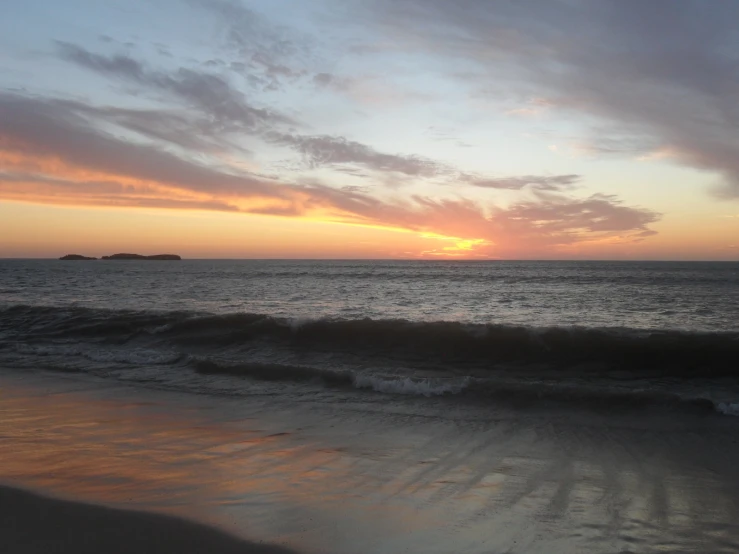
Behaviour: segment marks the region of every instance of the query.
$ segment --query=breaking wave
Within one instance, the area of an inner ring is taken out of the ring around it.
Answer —
[[[64,357],[79,356],[98,362],[110,362],[139,365],[166,365],[175,363],[182,358],[182,354],[146,349],[123,349],[119,350],[107,349],[91,349],[80,346],[43,346],[20,343],[15,346],[18,352],[40,356]]]
[[[408,377],[402,378],[392,378],[370,375],[356,375],[353,380],[353,384],[356,388],[363,389],[370,389],[378,392],[394,394],[415,395],[430,397],[451,394],[458,394],[467,388],[470,383],[470,379],[465,379],[461,382],[446,382],[425,378],[416,379]]]
[[[545,364],[554,368],[563,368],[652,371],[674,376],[700,376],[739,375],[739,332],[718,333],[677,331],[651,331],[617,328],[554,327],[538,328],[492,324],[466,324],[452,321],[418,322],[403,320],[301,320],[253,314],[212,315],[208,314],[161,313],[97,310],[82,308],[45,308],[17,306],[0,310],[0,329],[9,340],[82,338],[110,342],[148,342],[160,347],[163,342],[178,347],[185,346],[218,349],[243,347],[260,342],[302,351],[327,351],[359,354],[368,359],[399,360],[431,365],[450,364],[463,368],[492,369],[499,365],[528,365]]]
[[[709,405],[721,413],[739,416],[739,403],[702,399],[699,387],[690,399],[663,388],[664,381],[695,382],[705,388],[707,381],[739,377],[739,332],[703,333],[673,330],[653,331],[618,328],[558,327],[537,328],[496,324],[467,324],[453,321],[421,322],[402,320],[291,319],[244,313],[221,315],[179,312],[116,311],[82,308],[15,306],[0,309],[0,362],[24,356],[60,359],[79,358],[100,364],[158,366],[205,375],[220,374],[266,381],[319,382],[330,387],[349,387],[389,394],[425,396],[479,396],[510,402],[532,402],[542,398],[597,405],[687,405],[702,409]]]

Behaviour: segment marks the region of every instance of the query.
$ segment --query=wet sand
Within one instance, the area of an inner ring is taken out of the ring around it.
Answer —
[[[739,548],[739,422],[736,418],[631,411],[615,414],[570,410],[511,410],[488,407],[460,407],[452,402],[358,393],[338,399],[335,394],[231,398],[150,390],[82,377],[0,371],[0,482],[65,500],[183,518],[223,531],[226,535],[177,520],[50,501],[4,489],[0,495],[2,514],[23,501],[28,507],[2,519],[4,537],[15,535],[15,544],[0,545],[2,552],[53,552],[21,548],[34,525],[75,528],[74,537],[95,531],[95,540],[108,540],[96,531],[141,524],[146,541],[180,524],[183,534],[212,542],[212,551],[236,552],[263,542],[305,553],[423,552],[427,553],[736,552]]]
[[[291,554],[289,550],[272,546],[249,543],[209,527],[166,515],[136,512],[49,498],[12,488],[0,487],[0,552],[19,554],[119,554],[136,553],[179,554],[183,553],[204,554]]]

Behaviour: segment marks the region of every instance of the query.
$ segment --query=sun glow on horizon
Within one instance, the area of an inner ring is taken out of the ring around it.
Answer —
[[[489,240],[480,238],[472,239],[442,235],[437,233],[424,232],[419,235],[425,239],[431,239],[445,242],[453,242],[452,245],[445,245],[438,249],[426,250],[421,253],[422,256],[437,257],[451,257],[456,258],[468,256],[477,257],[490,257],[489,251],[481,253],[476,252],[478,248],[493,246],[495,243]]]
[[[100,1],[94,11],[78,0],[61,3],[42,0],[43,11],[19,0],[9,0],[8,17],[0,19],[4,50],[0,70],[0,256],[54,254],[64,238],[110,251],[136,237],[135,244],[238,257],[510,258],[523,259],[591,258],[735,259],[739,219],[725,217],[739,199],[739,150],[734,123],[722,109],[733,101],[730,87],[706,86],[705,78],[717,79],[739,51],[732,38],[739,8],[726,3],[682,19],[645,27],[634,23],[654,16],[651,7],[589,5],[576,20],[554,14],[548,5],[472,2],[463,14],[444,1],[409,0],[407,11],[389,3],[360,2],[363,15],[336,9],[332,0],[293,4],[295,17],[263,0],[208,0],[179,3],[173,24],[163,31],[159,4],[135,3],[122,12],[114,1]],[[518,38],[515,42],[497,40],[484,30],[493,27]],[[697,58],[717,70],[709,75],[688,62]],[[680,25],[681,47],[673,47],[671,25]],[[212,40],[192,42],[193,24]],[[415,29],[412,39],[395,32],[407,24]],[[612,25],[613,16],[622,16],[623,27]],[[594,33],[578,33],[584,21]],[[716,40],[703,41],[705,27]]]

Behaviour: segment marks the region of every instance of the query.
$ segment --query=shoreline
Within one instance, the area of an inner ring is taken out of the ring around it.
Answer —
[[[183,553],[202,554],[294,554],[294,551],[277,546],[252,543],[199,523],[167,515],[122,509],[49,497],[6,485],[0,485],[0,550],[5,554],[41,554],[53,552],[57,554],[127,554],[134,553],[179,554]]]
[[[137,387],[83,376],[0,371],[0,482],[56,497],[125,509],[101,514],[113,527],[126,520],[129,509],[146,512],[147,525],[155,525],[147,513],[181,517],[252,541],[283,546],[304,554],[376,554],[388,552],[549,554],[631,552],[729,553],[739,551],[739,508],[735,500],[739,485],[737,422],[732,418],[701,418],[664,415],[614,414],[560,410],[464,410],[447,405],[436,410],[421,402],[361,397],[337,399],[327,394],[281,399],[274,396],[218,397]],[[0,550],[14,554],[51,552],[35,541],[32,549]],[[32,497],[37,510],[61,506]],[[89,533],[96,525],[74,521],[79,533]],[[26,537],[37,516],[25,514]],[[71,548],[60,553],[95,552]],[[0,521],[9,511],[0,504]],[[49,521],[58,526],[55,510]]]

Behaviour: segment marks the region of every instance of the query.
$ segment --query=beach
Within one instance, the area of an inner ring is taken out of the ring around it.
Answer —
[[[261,543],[305,553],[433,552],[443,553],[676,552],[735,552],[739,546],[738,508],[739,478],[736,418],[637,409],[608,414],[588,409],[546,410],[459,406],[440,399],[410,397],[395,403],[383,395],[347,396],[341,406],[307,394],[301,403],[271,395],[234,398],[180,393],[125,385],[87,376],[4,370],[0,379],[0,473],[2,484],[59,499],[51,500],[3,489],[2,552],[85,552],[81,537],[94,535],[94,545],[117,543],[121,552],[147,552],[145,544],[158,544],[156,552],[178,551],[177,538],[186,536],[194,551],[249,552]],[[121,529],[142,529],[120,541]],[[52,551],[43,538],[61,537]]]
[[[739,3],[692,0],[458,0],[203,0],[136,2],[121,0],[2,0],[0,72],[0,554],[739,554],[739,139]]]
[[[131,260],[122,265],[7,260],[0,263],[0,479],[3,512],[0,552],[99,551],[249,551],[266,546],[303,554],[499,554],[734,552],[739,551],[739,387],[735,364],[739,351],[737,267],[732,264],[609,262],[182,261],[173,265]]]
[[[38,553],[45,552],[87,554],[105,553],[152,552],[164,553],[189,552],[196,553],[217,552],[227,554],[291,554],[287,549],[249,543],[207,527],[167,516],[113,509],[94,505],[58,500],[7,487],[0,487],[0,527],[2,534],[0,541],[4,552],[23,553]]]

